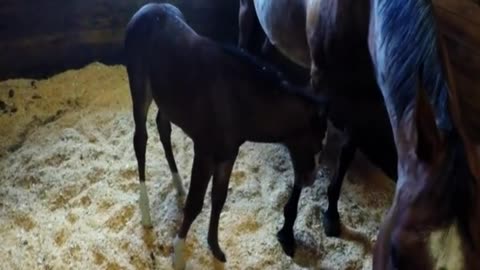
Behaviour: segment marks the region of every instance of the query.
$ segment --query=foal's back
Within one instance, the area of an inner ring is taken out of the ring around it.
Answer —
[[[150,4],[141,9],[133,18],[127,29],[126,46],[129,73],[142,73],[132,75],[143,78],[151,88],[151,93],[160,110],[169,120],[182,128],[189,136],[199,140],[207,140],[222,144],[238,144],[245,140],[256,141],[281,141],[291,131],[309,126],[309,119],[305,118],[313,108],[304,99],[280,91],[280,77],[275,70],[260,66],[253,58],[233,48],[224,47],[198,34],[186,24],[178,9],[168,4]],[[282,119],[280,125],[278,119]]]

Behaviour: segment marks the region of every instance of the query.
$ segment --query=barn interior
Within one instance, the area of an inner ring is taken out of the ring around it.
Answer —
[[[151,108],[148,119],[147,182],[154,228],[146,229],[141,226],[140,219],[137,165],[132,142],[134,128],[127,74],[124,66],[123,43],[126,24],[134,13],[149,0],[121,1],[108,0],[40,1],[18,0],[0,2],[0,177],[0,260],[6,269],[172,269],[173,240],[181,223],[183,202],[177,198],[155,125],[155,108]],[[206,196],[203,211],[194,223],[187,239],[187,269],[371,269],[371,250],[384,214],[388,211],[394,192],[394,184],[359,152],[342,188],[339,206],[342,223],[341,238],[325,237],[320,213],[326,206],[327,187],[333,172],[342,135],[338,130],[330,133],[321,168],[314,185],[304,190],[301,197],[295,229],[298,251],[293,259],[285,255],[275,235],[283,222],[283,209],[293,184],[293,171],[287,150],[282,145],[247,143],[242,146],[232,174],[227,200],[220,219],[219,240],[227,256],[227,262],[223,265],[213,258],[207,244],[207,235],[210,207],[210,193]],[[440,27],[447,46],[469,133],[477,142],[480,138],[480,108],[477,104],[480,99],[480,5],[474,0],[434,0]],[[171,0],[185,15],[188,23],[199,33],[223,43],[236,44],[238,36],[238,1],[197,0]],[[172,137],[173,148],[184,187],[188,188],[193,154],[192,142],[179,128],[174,127]]]

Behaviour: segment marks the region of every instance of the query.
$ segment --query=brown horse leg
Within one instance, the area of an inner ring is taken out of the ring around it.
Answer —
[[[185,239],[189,230],[191,225],[202,210],[205,195],[208,184],[213,172],[213,160],[210,156],[206,156],[195,151],[194,159],[192,168],[191,181],[184,210],[184,218],[181,227],[174,244],[174,269],[185,269]]]
[[[212,204],[209,229],[208,236],[208,242],[211,250],[213,254],[218,260],[222,262],[226,262],[225,254],[224,253],[219,246],[218,239],[218,226],[220,215],[226,199],[227,195],[229,181],[230,177],[236,157],[237,153],[229,159],[221,162],[217,164],[215,169],[212,186],[211,196]]]
[[[160,111],[157,114],[156,121],[157,127],[164,150],[169,167],[172,175],[172,180],[175,187],[179,196],[185,196],[185,191],[183,187],[181,178],[178,171],[172,149],[171,140],[171,124],[168,119],[162,118]]]
[[[341,189],[346,172],[350,165],[353,160],[356,149],[356,146],[352,139],[348,138],[346,142],[342,146],[342,147],[339,159],[337,163],[337,167],[335,176],[331,182],[328,187],[328,206],[327,211],[323,213],[323,223],[325,234],[330,237],[339,237],[341,232],[340,220],[338,210],[338,202],[340,194]]]
[[[277,234],[277,238],[281,245],[284,251],[288,256],[293,257],[295,250],[295,242],[293,229],[295,221],[297,216],[297,212],[298,204],[302,189],[299,176],[298,177],[296,173],[293,189],[290,196],[288,201],[284,208],[284,216],[285,220],[282,228]]]

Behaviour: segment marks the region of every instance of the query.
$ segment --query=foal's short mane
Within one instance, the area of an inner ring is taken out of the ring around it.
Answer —
[[[268,85],[265,87],[259,87],[263,90],[281,90],[283,93],[295,96],[300,98],[306,102],[315,105],[325,105],[326,99],[315,95],[312,93],[307,92],[307,89],[293,85],[286,79],[282,72],[272,65],[258,58],[242,49],[226,44],[221,44],[222,50],[227,54],[234,57],[243,64],[248,66],[249,70],[253,73],[257,80]]]

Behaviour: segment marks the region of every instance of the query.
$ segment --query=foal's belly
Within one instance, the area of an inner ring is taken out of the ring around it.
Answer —
[[[307,0],[254,0],[255,7],[259,21],[270,42],[280,51],[293,62],[309,69],[311,60],[310,55],[306,32],[306,2]]]

